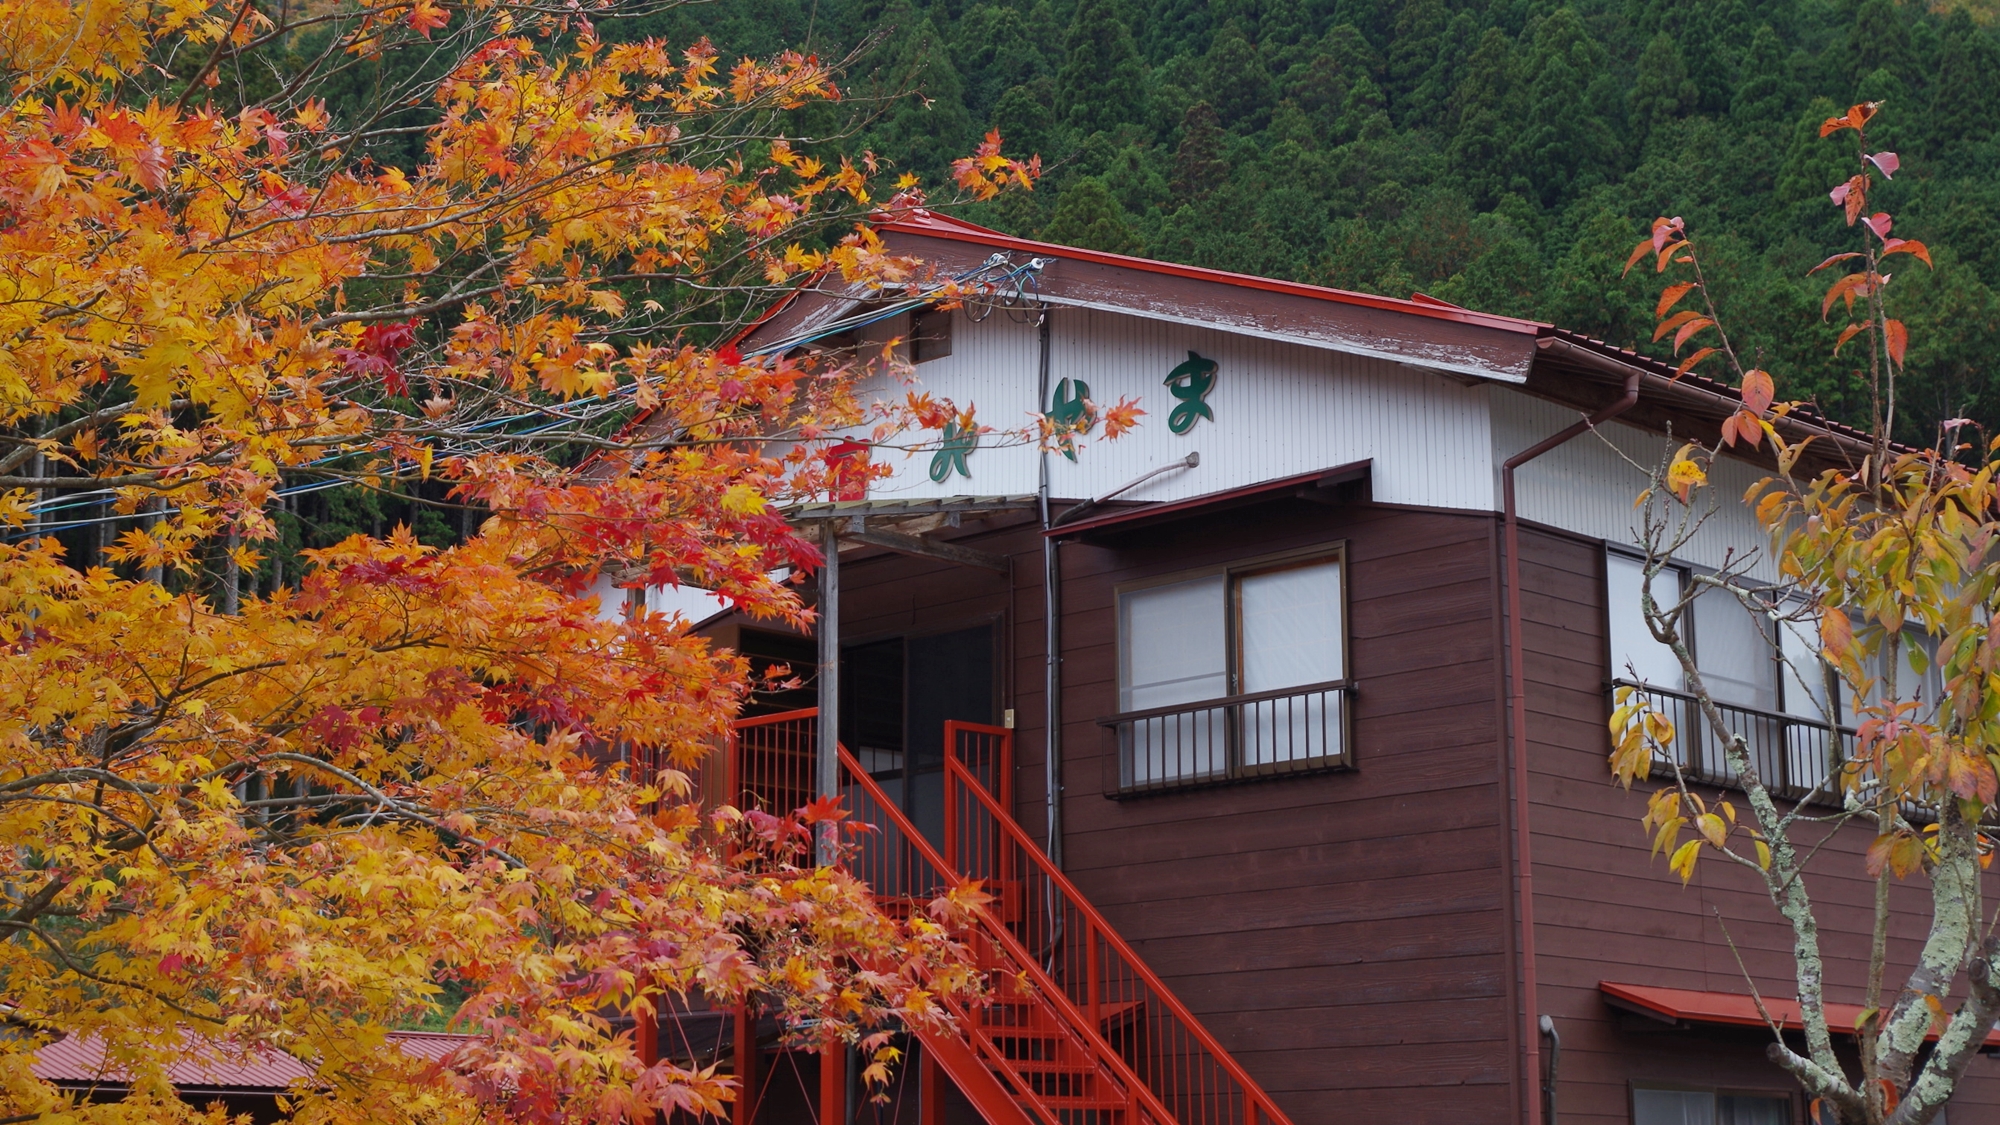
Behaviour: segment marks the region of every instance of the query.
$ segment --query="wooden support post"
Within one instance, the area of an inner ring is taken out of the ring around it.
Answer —
[[[944,1083],[948,1080],[929,1050],[919,1050],[919,1110],[918,1125],[944,1125]]]
[[[635,1044],[641,1063],[650,1067],[659,1060],[658,1034],[658,1014],[642,1014],[635,1014]]]
[[[840,768],[838,752],[840,687],[839,584],[837,521],[829,519],[822,524],[822,563],[819,573],[818,619],[816,625],[818,657],[817,692],[818,711],[814,757],[815,796],[823,799],[840,797]],[[833,866],[839,859],[838,823],[828,822],[820,826],[815,858],[820,866]]]
[[[837,1039],[832,1039],[821,1051],[820,1106],[817,1125],[847,1125],[847,1048]]]
[[[737,1006],[734,1015],[734,1065],[738,1086],[737,1100],[732,1108],[732,1125],[753,1125],[758,1092],[758,1059],[755,1029],[755,1009],[746,1002]]]

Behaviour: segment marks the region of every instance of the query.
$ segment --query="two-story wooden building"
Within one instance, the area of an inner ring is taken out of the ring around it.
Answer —
[[[699,626],[721,642],[805,672],[808,686],[760,711],[838,704],[837,734],[869,789],[942,863],[988,880],[1023,970],[1066,991],[1065,1048],[1024,1048],[989,1027],[963,1058],[942,1045],[888,1104],[850,1105],[854,1120],[1114,1122],[1513,1123],[1559,1119],[1565,1125],[1782,1125],[1806,1121],[1804,1099],[1772,1063],[1739,958],[1765,998],[1791,997],[1790,938],[1758,884],[1729,863],[1706,863],[1684,888],[1638,829],[1645,795],[1614,787],[1606,763],[1610,683],[1634,670],[1670,701],[1679,679],[1638,627],[1631,527],[1641,473],[1674,439],[1709,436],[1737,404],[1731,389],[1560,329],[1417,299],[1394,300],[1029,242],[920,211],[881,233],[976,293],[950,311],[834,291],[804,291],[753,329],[744,350],[904,348],[923,387],[1003,428],[1133,396],[1148,413],[1136,433],[1066,453],[991,439],[861,453],[895,470],[866,491],[793,513],[839,543],[828,626],[837,629],[837,685],[814,685],[815,642],[721,612]],[[1783,687],[1761,634],[1702,609],[1695,641],[1775,772],[1808,787],[1830,761],[1819,704]],[[1860,1001],[1868,943],[1863,829],[1845,830],[1811,863],[1836,1001]],[[811,1111],[814,1061],[764,1053],[744,1120],[798,1120]],[[951,759],[980,739],[979,782],[1042,856],[1000,858]],[[1696,569],[1764,544],[1748,515],[1727,502],[1681,561]],[[2000,1065],[1981,1057],[1948,1112],[1953,1125],[2000,1120]],[[1863,435],[1803,416],[1821,466],[1847,458]],[[1914,949],[1928,892],[1914,881],[1892,892],[1907,911],[1892,952]],[[891,833],[874,869],[904,880],[917,844]],[[1721,492],[1735,495],[1768,470],[1751,458],[1716,473]],[[1056,1078],[1096,1051],[1099,1078]]]

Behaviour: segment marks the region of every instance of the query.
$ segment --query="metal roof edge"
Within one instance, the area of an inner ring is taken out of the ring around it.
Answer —
[[[1741,391],[1723,381],[1690,372],[1682,373],[1669,363],[1569,329],[1548,325],[1543,327],[1537,342],[1538,353],[1558,344],[1629,368],[1633,368],[1693,397],[1707,398],[1712,402],[1740,407],[1742,402]],[[1827,417],[1809,403],[1774,421],[1777,425],[1810,435],[1823,437],[1830,442],[1865,454],[1872,445],[1873,437],[1867,431]],[[1917,452],[1914,447],[1892,442],[1890,450],[1900,453]]]
[[[1517,374],[1489,366],[1425,357],[1418,357],[1352,342],[1340,341],[1294,332],[1284,332],[1216,320],[1207,321],[1193,320],[1181,314],[1107,302],[1085,300],[1044,293],[1039,298],[1050,305],[1088,309],[1180,324],[1194,324],[1217,331],[1380,360],[1406,366],[1466,376],[1488,381],[1517,385],[1525,384],[1528,378],[1525,369]]]
[[[1803,1026],[1797,1000],[1774,997],[1759,998],[1749,994],[1600,981],[1598,991],[1614,1006],[1666,1022],[1766,1028],[1766,1012],[1782,1028],[1795,1030]],[[1835,1034],[1853,1034],[1849,1028],[1862,1011],[1862,1005],[1828,1001],[1824,1006],[1830,1027]],[[1985,1042],[1988,1049],[2000,1046],[2000,1030],[1990,1031]]]
[[[1021,238],[922,209],[877,222],[877,229],[983,245],[1222,284],[1310,298],[1533,336],[1552,326],[1538,322],[1468,310],[1442,302],[1401,299],[1094,250]]]

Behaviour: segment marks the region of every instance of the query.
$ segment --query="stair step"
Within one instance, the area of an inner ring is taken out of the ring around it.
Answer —
[[[981,1030],[995,1035],[1019,1038],[1052,1039],[1065,1037],[1063,1028],[1059,1025],[1038,1020],[1031,1024],[995,1023],[981,1022],[976,1025]]]
[[[1011,1042],[1025,1044],[1050,1044],[1071,1042],[1069,1038],[1058,1028],[1027,1029],[1003,1027],[983,1027],[979,1029],[989,1040],[996,1042]]]
[[[1058,1074],[1092,1074],[1098,1070],[1096,1064],[1086,1061],[1058,1060],[1009,1060],[1011,1068],[1021,1073]]]
[[[1125,1100],[1102,1095],[1074,1097],[1064,1096],[1039,1096],[1039,1100],[1051,1109],[1058,1110],[1122,1110],[1129,1104]]]

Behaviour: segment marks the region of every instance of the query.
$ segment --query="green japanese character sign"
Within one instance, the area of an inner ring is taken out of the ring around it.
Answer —
[[[1176,435],[1184,435],[1191,431],[1202,417],[1214,421],[1213,409],[1204,401],[1216,383],[1217,363],[1190,350],[1186,361],[1173,369],[1166,377],[1165,384],[1177,401],[1168,418],[1169,430]]]
[[[978,447],[980,435],[976,426],[961,427],[957,420],[948,421],[942,431],[940,447],[934,455],[929,470],[930,479],[938,483],[943,483],[956,473],[970,480],[970,474],[966,458]]]
[[[1087,401],[1090,394],[1089,386],[1083,381],[1063,378],[1054,390],[1051,403],[1046,415],[1052,433],[1058,437],[1063,455],[1073,462],[1077,460],[1073,439],[1074,434],[1086,428],[1090,422],[1090,413]]]

